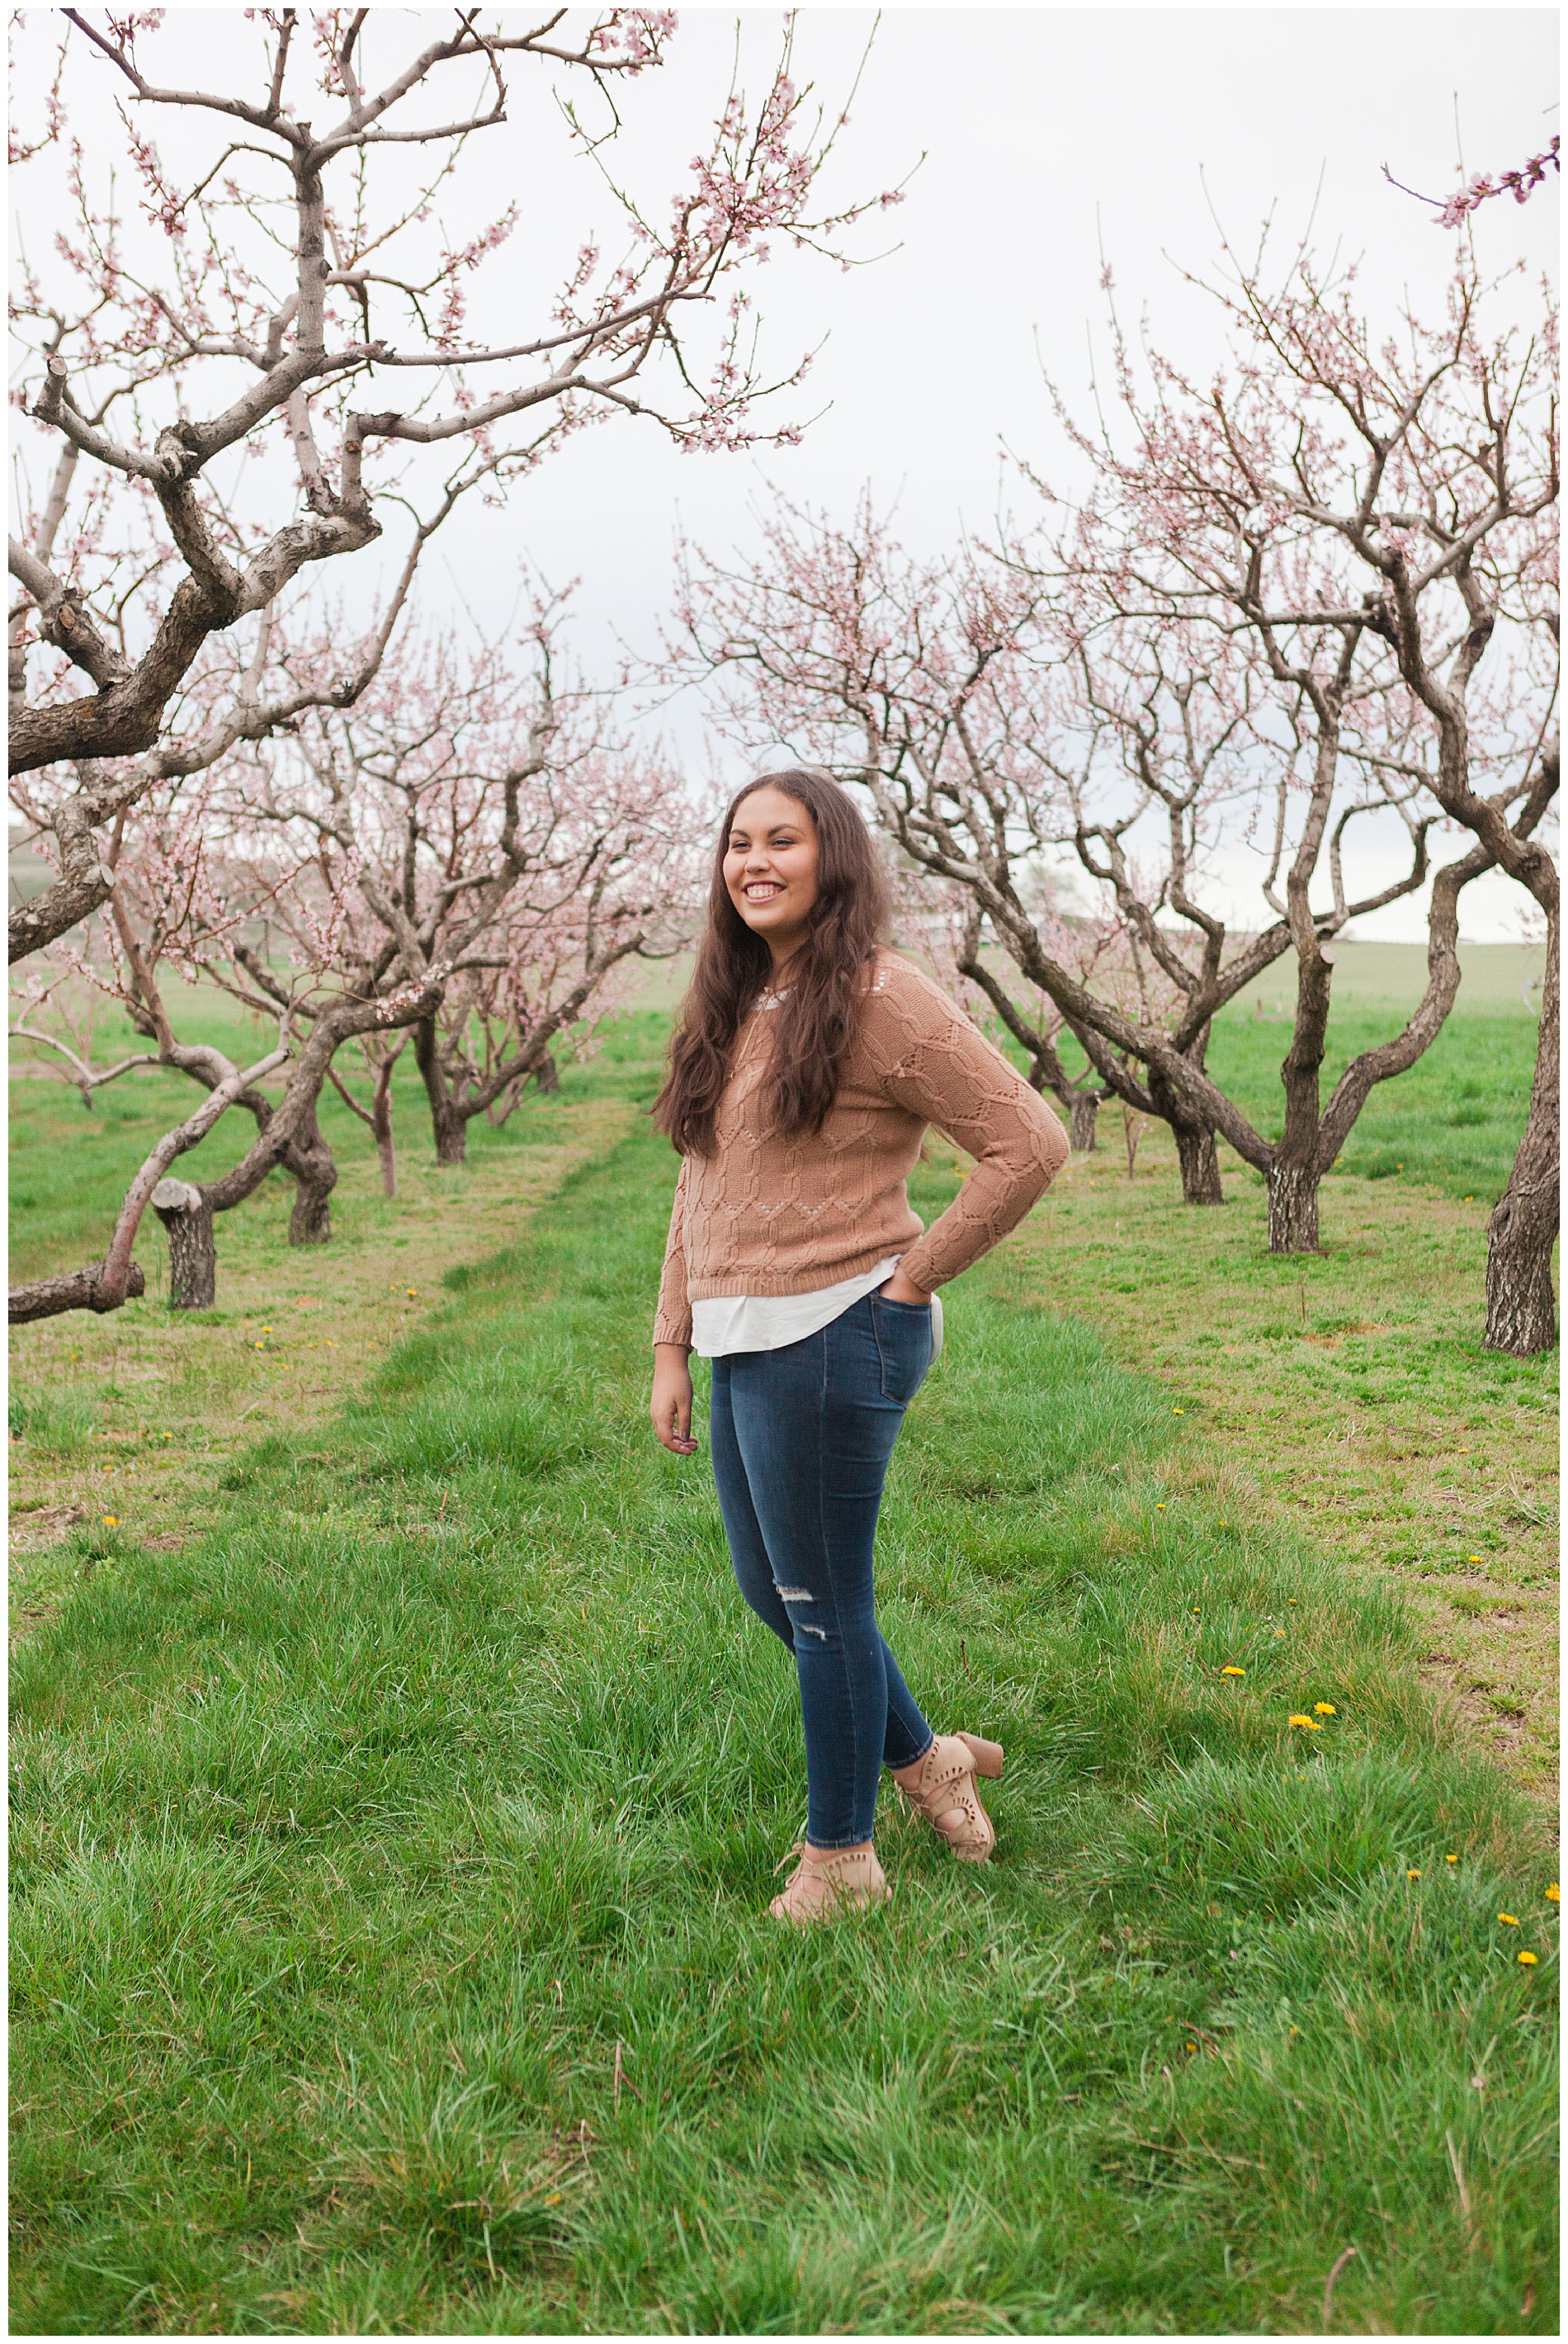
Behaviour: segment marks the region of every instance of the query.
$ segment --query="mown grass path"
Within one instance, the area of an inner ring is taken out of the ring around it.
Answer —
[[[93,1566],[95,1528],[113,1517],[131,1541],[175,1551],[233,1515],[221,1477],[264,1430],[287,1434],[302,1452],[410,1324],[424,1318],[447,1269],[514,1239],[570,1170],[624,1132],[633,1111],[622,1097],[530,1102],[535,1112],[492,1134],[465,1167],[442,1167],[416,1154],[401,1166],[398,1200],[384,1200],[370,1152],[349,1131],[333,1202],[329,1248],[292,1249],[282,1239],[288,1202],[278,1176],[218,1226],[217,1308],[171,1313],[166,1307],[167,1247],[155,1220],[141,1235],[147,1298],[102,1319],[78,1312],[13,1330],[9,1403],[12,1632],[25,1636]],[[90,1257],[152,1136],[147,1102],[134,1120],[103,1125],[86,1152],[98,1156],[48,1267]],[[26,1177],[36,1183],[50,1154],[69,1157],[58,1105],[12,1141]]]
[[[641,1127],[572,1177],[516,1249],[466,1275],[323,1437],[280,1436],[231,1470],[227,1516],[178,1554],[101,1537],[97,1570],[15,1661],[15,2325],[32,2330],[1299,2331],[1320,2325],[1327,2273],[1344,2253],[1331,2324],[1414,2332],[1555,2331],[1552,2114],[1556,1924],[1540,1827],[1516,1792],[1432,1718],[1398,1601],[1238,1514],[1166,1496],[1184,1430],[1167,1391],[1110,1361],[1083,1322],[1019,1302],[1006,1250],[952,1293],[949,1350],[912,1412],[889,1488],[880,1570],[888,1631],[926,1706],[1007,1743],[996,1864],[969,1872],[888,1806],[878,1839],[898,1891],[892,1908],[796,1941],[766,1918],[772,1868],[799,1828],[804,1773],[794,1682],[733,1589],[707,1472],[661,1453],[646,1430],[647,1317],[673,1174],[668,1151]]]

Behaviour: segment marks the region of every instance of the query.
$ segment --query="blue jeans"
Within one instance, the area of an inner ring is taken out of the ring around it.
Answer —
[[[923,1756],[935,1739],[875,1623],[873,1575],[874,1536],[887,1466],[903,1417],[931,1361],[930,1308],[889,1302],[874,1292],[814,1334],[776,1350],[732,1354],[713,1361],[710,1430],[714,1476],[735,1576],[748,1605],[794,1655],[801,1694],[808,1775],[807,1841],[819,1849],[855,1845],[870,1840],[881,1766],[905,1767]]]

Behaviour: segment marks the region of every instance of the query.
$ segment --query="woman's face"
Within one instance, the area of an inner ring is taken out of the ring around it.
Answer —
[[[805,807],[769,783],[747,793],[733,815],[723,859],[723,878],[731,899],[742,921],[767,942],[776,966],[789,958],[805,940],[817,892],[819,849],[815,823]]]

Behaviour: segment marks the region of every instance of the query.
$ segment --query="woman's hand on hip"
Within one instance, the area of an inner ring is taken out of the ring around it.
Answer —
[[[930,1295],[916,1287],[901,1269],[895,1270],[887,1282],[877,1290],[882,1298],[892,1302],[917,1308],[926,1307],[931,1299]]]
[[[686,1347],[665,1343],[654,1346],[655,1362],[650,1406],[652,1423],[661,1443],[674,1455],[693,1455],[698,1444],[691,1435],[693,1389]]]

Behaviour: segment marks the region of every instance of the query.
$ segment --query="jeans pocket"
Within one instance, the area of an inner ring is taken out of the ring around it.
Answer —
[[[907,1406],[917,1391],[931,1364],[934,1344],[931,1304],[911,1305],[890,1301],[879,1294],[873,1297],[874,1318],[881,1363],[883,1397],[901,1406]]]

